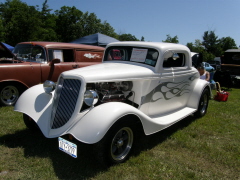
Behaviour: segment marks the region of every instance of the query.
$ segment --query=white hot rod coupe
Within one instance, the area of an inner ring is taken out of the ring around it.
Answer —
[[[178,44],[166,43],[140,42],[118,42],[109,44],[106,49],[104,54],[103,63],[82,68],[63,72],[59,77],[57,83],[50,81],[35,86],[25,91],[18,100],[15,106],[15,111],[23,112],[23,118],[27,127],[31,129],[40,129],[44,136],[48,138],[53,138],[58,137],[59,145],[59,149],[69,154],[74,157],[77,157],[77,144],[67,138],[71,136],[74,141],[89,144],[99,144],[98,152],[102,152],[103,159],[112,164],[121,163],[127,159],[134,145],[136,138],[136,134],[141,131],[148,135],[158,132],[166,128],[188,116],[193,114],[197,117],[201,117],[205,115],[207,111],[210,92],[209,82],[199,79],[199,73],[192,65],[191,52],[186,46]]]

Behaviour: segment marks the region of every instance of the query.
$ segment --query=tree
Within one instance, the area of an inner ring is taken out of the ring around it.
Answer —
[[[58,41],[67,42],[73,41],[74,40],[80,37],[84,36],[84,30],[83,32],[84,27],[83,23],[82,25],[83,12],[79,10],[74,6],[73,7],[63,6],[60,10],[56,10],[55,12],[56,18],[56,28],[55,30],[58,35]]]
[[[221,55],[221,49],[218,43],[219,43],[218,36],[216,36],[214,31],[205,31],[203,37],[202,45],[203,45],[208,53],[212,53],[212,54],[216,55],[220,53]]]
[[[139,41],[134,35],[130,34],[122,34],[118,36],[118,39],[121,41]]]
[[[179,43],[178,38],[178,36],[174,36],[173,38],[168,34],[166,39],[164,42],[164,40],[161,42],[175,43]]]
[[[194,44],[192,43],[187,43],[187,45],[186,46],[191,50],[189,51],[194,52],[201,53],[203,56],[203,61],[208,61],[214,59],[214,58],[216,56],[211,53],[209,53],[207,52],[202,44],[201,40],[197,39],[196,39]]]
[[[35,39],[34,35],[36,31],[39,27],[40,22],[39,21],[39,13],[34,6],[29,6],[25,3],[24,3],[19,0],[6,0],[6,2],[0,4],[0,15],[2,18],[2,24],[4,28],[3,32],[5,37],[5,42],[13,46],[19,42],[24,41],[29,41]]]
[[[145,39],[142,35],[141,40],[141,41],[145,41]]]
[[[190,50],[192,52],[199,52],[200,53],[201,51],[201,54],[204,50],[205,52],[205,50],[201,43],[201,40],[197,39],[196,38],[194,45],[191,41],[191,43],[187,43],[187,45],[186,45]]]
[[[101,20],[97,18],[96,14],[95,13],[91,13],[87,16],[86,17],[85,23],[86,22],[84,30],[86,36],[87,35],[94,34],[98,32],[99,32],[101,24]],[[88,12],[87,13],[88,15]]]
[[[115,32],[114,28],[108,23],[106,22],[108,21],[104,21],[101,25],[100,27],[100,31],[99,32],[103,34],[107,35],[114,38],[117,38],[117,34]]]
[[[51,14],[52,9],[49,9],[49,7],[47,4],[48,0],[45,0],[42,6],[42,10],[39,12],[39,16],[40,22],[38,31],[34,31],[36,32],[36,40],[41,41],[57,41],[57,35],[55,31],[56,23],[56,16],[53,14]]]
[[[4,39],[5,35],[4,37],[4,31],[3,20],[1,16],[0,17],[0,42],[5,42],[5,37]]]
[[[91,34],[100,33],[105,34],[112,37],[117,37],[117,35],[114,31],[113,27],[109,26],[111,25],[105,21],[102,23],[100,19],[98,19],[95,13],[91,13],[85,12],[85,13],[75,8],[77,7],[70,7],[64,6],[59,10],[55,11],[56,19],[56,31],[58,35],[59,35],[58,40],[64,42],[69,42],[81,37],[86,36]]]
[[[224,37],[219,40],[219,44],[222,49],[223,52],[227,50],[228,49],[237,49],[237,46],[234,40],[235,39],[233,39],[230,37]]]

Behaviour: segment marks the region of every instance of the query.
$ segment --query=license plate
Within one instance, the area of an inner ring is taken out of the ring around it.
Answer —
[[[64,152],[70,155],[75,158],[77,158],[77,145],[64,139],[60,137],[58,138],[59,144],[59,149]]]

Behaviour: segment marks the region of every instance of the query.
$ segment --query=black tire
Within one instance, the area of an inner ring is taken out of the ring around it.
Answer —
[[[10,106],[14,105],[17,101],[19,97],[22,92],[22,91],[20,87],[15,85],[16,84],[7,83],[3,83],[2,85],[1,83],[0,92],[0,105],[5,106]]]
[[[23,119],[25,124],[28,129],[34,132],[41,132],[38,126],[34,120],[32,118],[25,114],[23,114]]]
[[[102,140],[98,143],[98,155],[100,159],[101,157],[101,161],[104,161],[108,165],[112,165],[122,163],[126,161],[128,159],[132,149],[133,145],[135,132],[133,124],[131,124],[125,121],[120,121],[113,125]]]
[[[205,88],[204,91],[203,91],[199,101],[198,110],[194,113],[195,117],[199,118],[204,116],[207,112],[207,111],[209,100],[210,93],[208,88]]]

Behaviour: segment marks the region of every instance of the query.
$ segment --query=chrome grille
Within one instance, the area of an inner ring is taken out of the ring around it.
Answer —
[[[57,87],[53,105],[52,118],[53,122],[52,125],[52,129],[55,129],[60,127],[67,123],[71,117],[74,111],[78,97],[79,92],[81,87],[81,81],[76,79],[60,79],[58,87]],[[62,84],[61,82],[62,80]]]

